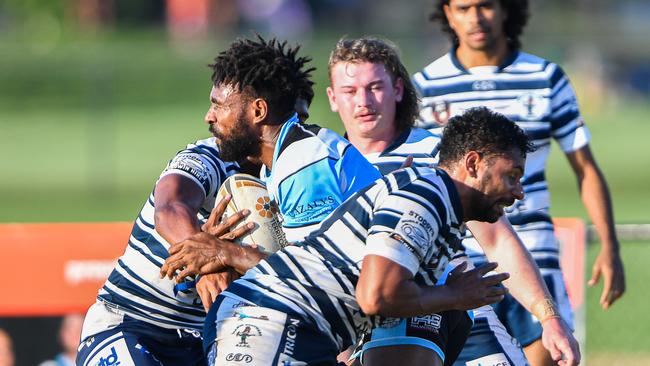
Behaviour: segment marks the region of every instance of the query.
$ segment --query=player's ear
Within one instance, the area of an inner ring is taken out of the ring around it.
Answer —
[[[402,78],[396,78],[394,88],[395,92],[395,96],[396,102],[401,102],[403,97],[404,91],[404,82]]]
[[[478,174],[479,163],[481,162],[482,158],[481,154],[476,151],[469,151],[465,156],[463,162],[468,175],[474,178],[477,178]]]
[[[331,111],[336,113],[339,109],[337,104],[336,101],[336,97],[333,88],[329,85],[326,90],[330,106]]]
[[[443,11],[448,23],[450,28],[455,31],[453,21],[453,19],[451,15],[451,8],[449,4],[445,4],[444,6],[443,4]]]
[[[251,106],[253,117],[253,123],[258,123],[263,121],[267,118],[268,114],[268,105],[265,99],[261,98],[256,98],[251,102]]]

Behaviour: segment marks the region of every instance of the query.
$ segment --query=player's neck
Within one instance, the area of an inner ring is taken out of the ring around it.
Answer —
[[[277,142],[282,128],[283,124],[278,125],[266,125],[262,126],[263,130],[261,142],[261,152],[259,157],[259,161],[263,164],[269,169],[272,169],[273,159]]]
[[[510,53],[506,40],[498,41],[495,46],[487,50],[476,50],[462,44],[456,49],[456,56],[460,63],[467,69],[482,66],[501,66]]]
[[[363,155],[375,153],[380,153],[384,151],[398,136],[398,132],[394,129],[390,131],[386,131],[382,136],[350,135],[346,136],[355,148],[360,151]]]

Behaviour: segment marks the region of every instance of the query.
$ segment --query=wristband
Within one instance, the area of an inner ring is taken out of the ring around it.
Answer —
[[[531,312],[539,321],[541,325],[547,320],[554,318],[560,318],[559,312],[553,300],[549,298],[545,298],[535,301],[531,306]]]

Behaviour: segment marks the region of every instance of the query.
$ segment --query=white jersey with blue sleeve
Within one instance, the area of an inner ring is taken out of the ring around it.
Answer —
[[[168,255],[169,244],[155,229],[154,216],[155,208],[154,191],[149,196],[135,222],[124,253],[118,260],[116,266],[99,292],[97,299],[109,308],[138,320],[164,328],[202,329],[205,315],[201,302],[194,288],[183,289],[184,286],[175,286],[174,280],[160,279],[159,271]],[[238,166],[233,163],[226,163],[221,160],[213,137],[189,145],[170,160],[159,179],[172,174],[179,174],[192,180],[203,189],[205,196],[196,218],[201,222],[205,222],[214,206],[218,189],[227,176],[237,172]]]
[[[549,213],[550,197],[545,176],[545,166],[550,150],[551,139],[555,140],[564,152],[572,152],[588,144],[589,133],[579,112],[576,97],[567,77],[559,66],[536,56],[516,51],[501,67],[487,66],[466,69],[459,63],[453,51],[431,63],[412,78],[422,98],[420,125],[426,127],[437,127],[446,123],[449,118],[460,114],[472,107],[485,106],[508,117],[526,132],[537,149],[528,155],[522,183],[525,197],[506,209],[506,215],[530,251],[540,267],[557,267],[558,255],[558,246],[553,234],[553,226]],[[466,245],[470,256],[482,260],[482,253],[475,240],[467,240]]]
[[[340,351],[351,345],[361,333],[370,329],[379,319],[363,315],[355,298],[355,289],[359,276],[363,258],[367,255],[383,256],[407,268],[418,283],[432,285],[442,276],[451,257],[461,248],[462,224],[463,214],[459,196],[452,181],[444,171],[428,168],[406,168],[392,173],[353,195],[324,220],[320,227],[302,242],[284,248],[263,261],[230,286],[221,296],[300,316],[330,338],[321,343],[335,344]]]
[[[379,173],[349,141],[332,131],[315,125],[307,125],[299,123],[296,114],[282,126],[276,145],[271,170],[262,166],[261,177],[266,184],[270,195],[277,203],[283,219],[283,228],[289,241],[301,240],[318,226],[320,222],[345,200],[358,190],[367,186],[380,177]]]

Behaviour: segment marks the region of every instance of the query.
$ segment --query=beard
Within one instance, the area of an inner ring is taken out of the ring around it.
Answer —
[[[492,181],[492,173],[487,170],[481,182],[477,193],[478,195],[475,205],[478,216],[478,221],[493,223],[497,221],[503,214],[503,210],[498,208],[499,201],[494,201],[489,195],[485,193],[488,189],[488,187]]]
[[[239,162],[244,160],[248,157],[259,157],[261,150],[261,139],[243,118],[239,117],[236,124],[231,133],[227,136],[218,132],[214,125],[210,126],[209,130],[216,138],[216,142],[219,149],[219,153],[221,158],[226,161],[230,161]]]

